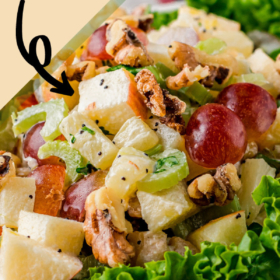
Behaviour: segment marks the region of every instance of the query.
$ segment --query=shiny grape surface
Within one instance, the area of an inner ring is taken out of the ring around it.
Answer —
[[[237,83],[227,87],[220,93],[218,97],[217,102],[225,106],[236,113],[242,121],[245,127],[247,133],[248,141],[254,141],[258,139],[263,133],[267,131],[275,119],[276,115],[277,107],[276,103],[274,99],[266,90],[259,86],[253,84],[247,83]]]
[[[221,165],[227,163],[232,163],[234,164],[242,158],[246,149],[247,143],[246,131],[244,125],[236,114],[224,106],[219,104],[208,104],[197,109],[190,119],[186,129],[186,148],[192,160],[196,163],[207,168],[216,168]]]

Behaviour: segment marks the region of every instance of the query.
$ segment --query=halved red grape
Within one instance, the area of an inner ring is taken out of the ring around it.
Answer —
[[[85,216],[85,202],[88,195],[93,191],[105,185],[105,178],[108,172],[102,171],[97,171],[83,179],[74,184],[66,191],[65,196],[60,214],[62,218],[67,218],[73,220],[79,221],[80,222],[84,222]]]
[[[40,122],[35,125],[29,129],[29,130],[25,135],[23,141],[23,149],[24,157],[26,158],[30,157],[36,160],[37,161],[39,166],[48,164],[59,165],[64,165],[60,160],[58,157],[52,156],[46,159],[40,160],[38,157],[38,151],[40,147],[46,143],[42,137],[40,133],[45,123],[46,122]],[[65,140],[64,136],[62,136],[57,138],[57,140]],[[63,137],[64,139],[61,138]]]
[[[219,94],[217,101],[218,103],[222,104],[236,113],[242,121],[245,127],[247,133],[248,141],[253,141],[258,139],[263,133],[267,131],[276,118],[277,105],[274,99],[266,90],[259,86],[253,84],[247,83],[239,83],[228,86]]]
[[[190,119],[186,129],[186,148],[192,160],[196,163],[207,168],[216,168],[221,165],[227,163],[232,163],[234,164],[242,158],[246,149],[247,144],[247,140],[245,128],[242,122],[235,113],[224,106],[219,104],[208,104],[197,109]]]
[[[113,59],[113,57],[109,55],[106,51],[106,46],[108,42],[106,38],[106,34],[107,26],[109,25],[103,25],[94,32],[91,36],[88,43],[87,48],[83,54],[81,58],[83,60],[95,60],[93,59],[108,60]],[[131,28],[132,30],[136,35],[141,42],[146,46],[149,42],[145,32],[138,28],[132,27]]]

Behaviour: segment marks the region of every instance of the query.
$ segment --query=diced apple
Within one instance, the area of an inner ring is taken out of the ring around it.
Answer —
[[[263,159],[247,159],[245,163],[241,167],[241,180],[242,186],[238,194],[240,205],[242,210],[245,210],[246,217],[246,221],[247,225],[251,224],[260,212],[262,205],[257,206],[252,197],[252,193],[259,184],[263,175],[272,176],[274,179],[276,170],[268,165]]]
[[[87,215],[91,213],[95,213],[96,209],[101,210],[106,210],[110,213],[113,225],[121,231],[119,232],[125,232],[127,233],[132,232],[132,227],[130,223],[125,219],[125,209],[120,199],[111,192],[108,188],[104,187],[102,187],[102,188],[95,191],[90,194],[87,198],[85,207]]]
[[[154,147],[158,143],[159,139],[155,131],[154,131],[143,121],[137,117],[133,117],[125,122],[113,140],[115,144],[118,148],[127,147],[132,147],[141,151],[145,151],[150,149]]]
[[[151,159],[143,152],[135,149],[131,147],[121,148],[118,155],[113,163],[105,180],[105,186],[117,196],[121,199],[128,200],[130,196],[134,194],[137,190],[136,186],[136,182],[142,179],[148,174],[153,172],[155,161]]]
[[[159,118],[155,117],[151,117],[153,118],[147,120],[146,122],[151,128],[155,130],[157,135],[158,135],[160,142],[163,146],[164,150],[169,148],[176,149],[177,149],[181,151],[186,152],[185,146],[185,142],[184,138],[180,133],[169,127],[164,124],[160,124]]]
[[[269,149],[273,149],[274,146],[278,144],[280,144],[280,108],[278,108],[277,111],[276,118],[272,125],[270,127],[257,141],[258,147],[259,145],[260,150],[267,148]]]
[[[92,164],[97,168],[104,170],[110,167],[114,159],[118,152],[117,147],[103,134],[101,130],[93,120],[89,117],[84,115],[77,112],[74,112],[64,119],[60,125],[60,129],[62,133],[66,138],[69,142],[70,146],[78,150],[84,158]],[[90,132],[81,130],[85,128],[89,128]]]
[[[137,90],[136,84],[134,80],[134,76],[124,69],[121,69],[116,71],[101,74],[89,80],[81,82],[79,87],[80,95],[80,101],[78,109],[79,112],[88,115],[93,119],[99,121],[99,125],[102,126],[112,134],[116,134],[123,124],[132,117],[138,116],[145,120],[147,111],[143,98]]]
[[[37,168],[27,176],[35,179],[36,189],[35,197],[34,212],[36,213],[48,215],[53,216],[57,216],[60,209],[63,198],[63,190],[65,178],[65,167],[58,165],[44,165]]]
[[[244,211],[239,211],[212,221],[188,235],[187,240],[194,244],[197,248],[201,248],[200,247],[201,242],[205,241],[214,242],[218,242],[226,246],[228,246],[234,243],[238,246],[247,230],[246,223],[246,217]]]
[[[28,238],[4,227],[3,231],[0,260],[1,274],[3,280],[10,280],[14,279],[21,280],[33,279],[48,280],[70,280],[82,269],[83,265],[77,257],[71,256],[63,252],[59,252],[51,248],[46,247],[39,242]]]
[[[248,59],[249,64],[251,69],[254,73],[260,73],[264,75],[265,79],[269,82],[274,86],[276,90],[276,94],[274,95],[275,99],[280,92],[280,75],[277,70],[276,67],[275,61],[271,58],[261,49],[258,49],[254,51],[254,52]]]
[[[168,47],[161,44],[151,43],[147,46],[147,50],[149,54],[154,61],[155,64],[159,62],[163,63],[166,66],[172,70],[173,72],[178,73],[178,69],[173,61],[170,57],[168,53]],[[171,40],[170,43],[172,42]]]
[[[83,245],[84,238],[83,223],[78,222],[51,216],[34,213],[25,211],[21,211],[20,213],[18,225],[18,233],[23,235],[28,236],[32,239],[36,240],[48,247],[58,250],[60,249],[62,252],[76,255],[80,255],[79,254]]]
[[[189,217],[196,213],[199,209],[191,200],[188,195],[186,190],[186,186],[184,182],[180,182],[175,186],[169,189],[164,190],[154,193],[149,193],[141,191],[137,191],[137,196],[139,200],[141,206],[141,210],[142,216],[148,225],[149,230],[156,232],[162,230],[167,229]]]
[[[213,32],[213,37],[223,40],[229,48],[239,52],[243,54],[246,58],[250,56],[252,54],[254,46],[253,47],[253,43],[249,38],[249,37],[245,35],[242,31],[234,31],[228,32],[228,30],[225,31],[219,30]]]
[[[19,214],[21,210],[24,210],[32,212],[34,207],[35,199],[35,192],[36,190],[35,179],[31,178],[27,178],[11,177],[5,183],[0,193],[0,226],[6,226],[12,228],[17,228],[18,224]]]

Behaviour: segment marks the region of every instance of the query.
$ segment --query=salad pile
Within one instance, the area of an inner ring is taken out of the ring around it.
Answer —
[[[0,152],[0,230],[1,234],[0,265],[0,279],[84,280],[221,279],[280,279],[280,217],[280,113],[278,97],[280,93],[280,55],[274,61],[261,48],[254,50],[253,42],[241,31],[240,23],[187,6],[181,8],[168,26],[160,26],[157,31],[152,26],[155,15],[147,12],[146,6],[139,6],[130,15],[119,8],[88,40],[52,74],[58,80],[64,71],[75,93],[72,97],[60,95],[51,91],[52,86],[44,81],[32,95],[18,97],[2,111],[3,139],[5,144]],[[17,110],[14,102],[22,103]]]

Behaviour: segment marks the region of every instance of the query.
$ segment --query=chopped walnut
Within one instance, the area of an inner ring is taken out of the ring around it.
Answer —
[[[139,201],[137,197],[137,196],[130,198],[128,204],[128,214],[130,217],[137,218],[142,218],[141,210],[141,206]]]
[[[107,199],[103,194],[106,187],[93,192],[87,198],[85,207],[86,211],[86,217],[84,225],[85,237],[87,244],[91,246],[94,257],[100,262],[115,268],[119,264],[125,264],[130,263],[131,259],[135,256],[134,249],[126,239],[127,232],[126,232],[115,225],[113,215],[118,214],[121,203],[116,208],[112,206],[113,202]],[[102,209],[98,203],[101,203],[104,207],[108,206],[109,209]],[[96,197],[97,192],[101,193],[101,196]],[[127,221],[123,224],[127,225]]]
[[[151,25],[153,22],[154,18],[153,14],[143,15],[145,14],[139,15],[135,15],[131,14],[133,15],[126,15],[119,18],[120,19],[124,21],[125,23],[131,27],[138,28],[144,31],[145,32],[149,31],[151,29]]]
[[[256,142],[249,142],[247,145],[245,153],[243,157],[243,159],[253,158],[257,155],[258,151],[258,146]]]
[[[0,185],[2,185],[8,178],[17,176],[16,175],[16,169],[15,164],[13,160],[12,155],[11,153],[6,152],[2,151],[0,157]]]
[[[106,48],[107,53],[114,57],[114,59],[118,64],[122,64],[129,65],[133,67],[137,67],[146,66],[153,64],[153,60],[149,55],[146,49],[142,43],[137,37],[137,36],[125,22],[121,19],[117,19],[110,24],[107,29],[107,38],[108,42]]]
[[[178,90],[184,87],[190,86],[192,84],[196,81],[200,81],[209,76],[210,72],[209,71],[209,67],[207,66],[203,67],[199,65],[192,71],[188,65],[186,64],[184,68],[180,73],[175,76],[171,76],[166,79],[166,84],[168,88],[174,90]]]
[[[177,90],[183,87],[191,85],[194,81],[198,81],[206,87],[212,87],[215,80],[219,84],[225,83],[228,79],[233,71],[227,67],[223,65],[227,60],[231,62],[236,62],[233,66],[234,69],[238,67],[235,59],[231,56],[209,55],[189,45],[182,43],[177,42],[173,42],[169,49],[169,54],[171,58],[175,63],[176,67],[182,71],[176,76],[167,78],[167,84],[168,88]]]
[[[233,200],[234,196],[241,187],[241,182],[238,176],[236,168],[233,164],[228,163],[217,168],[215,175],[205,174],[197,178],[189,185],[188,189],[188,193],[190,197],[195,203],[199,205],[204,206],[208,205],[212,203],[219,206],[223,206],[227,204],[232,200]]]
[[[73,81],[75,80],[79,82],[87,80],[94,77],[96,75],[95,70],[95,62],[91,61],[83,61],[85,62],[80,62],[76,64],[68,66],[66,71],[66,75],[69,81]]]
[[[161,231],[159,232],[150,232],[152,231],[140,232],[136,231],[128,235],[128,240],[133,246],[136,252],[135,256],[132,261],[132,265],[136,266],[140,266],[144,267],[144,264],[151,261],[155,261],[164,260],[164,253],[168,251],[173,251],[178,253],[184,255],[185,250],[184,246],[188,247],[194,253],[198,252],[195,246],[189,242],[182,239],[178,237],[173,237],[170,239],[168,239],[167,234]]]
[[[174,129],[184,135],[184,130],[185,124],[183,119],[181,115],[186,109],[186,104],[177,97],[172,95],[166,90],[162,90],[155,77],[149,69],[144,69],[136,75],[135,80],[137,84],[137,88],[139,92],[143,95],[144,101],[153,114],[160,117],[160,122]]]

